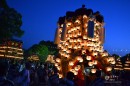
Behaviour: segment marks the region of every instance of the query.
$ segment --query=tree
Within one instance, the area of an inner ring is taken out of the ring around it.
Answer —
[[[57,48],[57,47],[58,46],[51,41],[45,41],[43,40],[39,42],[39,44],[47,46],[47,47],[49,51],[49,55],[57,55],[59,51]]]
[[[22,22],[22,18],[21,14],[17,12],[14,8],[10,8],[7,4],[5,0],[1,0],[0,3],[0,40],[11,39],[14,37],[21,37],[24,33],[23,29],[22,31],[21,28]]]
[[[47,58],[49,52],[48,49],[45,45],[36,44],[32,46],[28,51],[30,55],[34,55],[32,54],[38,55],[38,56],[40,60],[40,61],[44,62]]]

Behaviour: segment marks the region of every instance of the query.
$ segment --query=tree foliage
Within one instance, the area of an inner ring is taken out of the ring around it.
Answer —
[[[43,40],[39,42],[39,44],[47,46],[48,50],[49,50],[49,54],[52,55],[57,55],[59,51],[57,48],[57,45],[55,44],[51,41],[45,41]]]
[[[15,9],[11,8],[7,5],[5,0],[1,0],[0,3],[1,3],[0,6],[1,4],[0,9],[0,40],[9,39],[13,38],[14,37],[20,37],[25,33],[23,32],[25,31],[21,30],[22,22],[22,18],[21,14],[16,11]]]
[[[38,56],[40,60],[40,61],[44,62],[46,60],[49,53],[48,48],[46,46],[38,44],[36,44],[32,46],[28,51],[29,54],[31,55],[35,54],[33,55],[38,55]]]

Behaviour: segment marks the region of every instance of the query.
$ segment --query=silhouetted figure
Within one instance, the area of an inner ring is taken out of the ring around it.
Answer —
[[[66,78],[62,79],[61,80],[59,86],[75,86],[74,81],[74,73],[72,72],[67,72]]]
[[[48,82],[48,69],[47,64],[44,64],[44,66],[41,62],[39,69],[38,67],[37,73],[39,80],[39,86],[44,86],[42,85],[46,86]]]
[[[89,85],[92,86],[105,86],[104,83],[104,79],[101,78],[101,71],[96,71],[96,77],[94,81],[91,81],[93,82]]]
[[[122,73],[121,77],[122,79],[122,86],[130,86],[130,71],[124,71],[126,72]]]
[[[0,60],[0,86],[14,86],[13,82],[9,80],[6,78],[9,68],[9,63],[5,60]]]
[[[56,68],[54,65],[52,69],[53,71],[53,72],[51,76],[49,78],[49,83],[48,81],[49,86],[59,86],[59,77],[57,68]]]
[[[25,63],[25,68],[22,70],[21,75],[19,79],[19,83],[18,86],[29,86],[30,82],[30,72],[31,64],[28,62]]]

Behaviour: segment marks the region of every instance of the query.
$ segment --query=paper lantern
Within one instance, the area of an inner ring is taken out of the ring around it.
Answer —
[[[82,54],[85,54],[86,52],[86,50],[82,50]]]
[[[83,62],[83,61],[82,57],[78,56],[77,59],[79,62]]]
[[[56,67],[58,68],[56,69],[61,70],[61,67],[59,66]]]
[[[91,73],[96,73],[96,69],[94,68],[95,69],[91,69]]]
[[[56,62],[59,62],[57,63],[61,62],[61,59],[60,58],[56,58]]]
[[[97,60],[94,60],[93,63],[95,66],[97,64]]]
[[[89,67],[90,66],[93,66],[93,62],[88,62]]]
[[[112,69],[112,67],[107,67],[106,69],[107,71],[111,71]]]
[[[72,72],[75,74],[73,75],[78,75],[78,72],[76,71]]]
[[[83,18],[87,18],[87,15],[83,15]]]
[[[67,27],[68,27],[72,24],[70,23],[71,22],[67,23]]]
[[[57,63],[55,63],[56,68],[59,64]]]
[[[74,67],[75,71],[78,71],[81,67],[82,66],[78,65]]]
[[[115,64],[117,62],[113,61],[112,60],[111,64]]]
[[[87,36],[85,35],[84,34],[83,39],[87,39]]]
[[[86,58],[87,60],[91,60],[91,56],[87,56]]]
[[[77,19],[75,22],[79,24],[81,22]]]
[[[62,78],[64,76],[61,74],[59,74],[59,78]]]
[[[73,60],[72,62],[71,60],[69,63],[70,66],[73,66],[74,64]]]

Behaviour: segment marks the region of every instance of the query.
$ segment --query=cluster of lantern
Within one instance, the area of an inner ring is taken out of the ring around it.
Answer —
[[[67,57],[68,61],[69,61],[69,58],[72,52],[71,53],[71,49],[76,50],[81,50],[82,55],[83,54],[86,54],[86,50],[89,50],[91,53],[93,57],[94,55],[95,59],[98,55],[99,54],[103,57],[108,56],[108,53],[106,52],[104,52],[103,47],[100,40],[99,35],[99,30],[102,26],[103,28],[103,24],[98,22],[95,20],[94,21],[95,25],[94,26],[94,36],[95,37],[91,38],[87,36],[87,31],[88,33],[87,29],[84,30],[85,32],[82,31],[82,28],[80,19],[77,18],[74,22],[71,22],[66,20],[64,24],[66,24],[66,29],[67,29],[65,34],[65,38],[66,38],[63,42],[63,40],[60,40],[60,43],[59,42],[58,47],[60,50],[59,52],[62,57]],[[90,66],[96,65],[98,63],[97,60],[93,60],[92,62],[92,58],[91,56],[87,56],[86,59],[87,60],[89,61],[88,64]],[[83,58],[81,56],[77,56],[76,58],[69,62],[69,67],[74,65],[74,61],[75,59],[80,62],[83,62]],[[86,15],[83,15],[83,20],[87,21],[86,22],[81,23],[85,25],[82,25],[87,28],[88,24],[86,23],[90,20],[92,20],[91,18]],[[79,66],[75,66],[75,68],[73,69],[69,69],[76,75],[79,73],[77,72],[80,68]],[[60,64],[61,59],[57,58],[56,61],[55,65],[60,71],[61,67],[59,67],[59,62]],[[61,39],[62,32],[63,28],[63,24],[61,24],[60,31],[60,36],[59,34],[60,39]],[[95,73],[97,69],[93,68],[91,70],[92,73]],[[114,60],[112,61],[108,61],[112,64],[114,64]],[[108,67],[107,70],[110,71],[110,67]],[[85,49],[83,49],[81,48],[85,47]],[[97,27],[99,28],[96,28]]]
[[[56,58],[55,61],[55,68],[56,66],[59,72],[61,69],[61,59],[60,58]],[[58,73],[59,74],[59,78],[62,78],[64,76],[62,74]]]
[[[77,75],[79,70],[80,70],[81,66],[80,65],[76,65],[74,68],[70,68],[70,71],[74,73],[74,75]],[[72,66],[73,63],[69,63],[69,66]]]
[[[108,57],[108,62],[112,64],[115,64],[115,59],[112,57]]]

